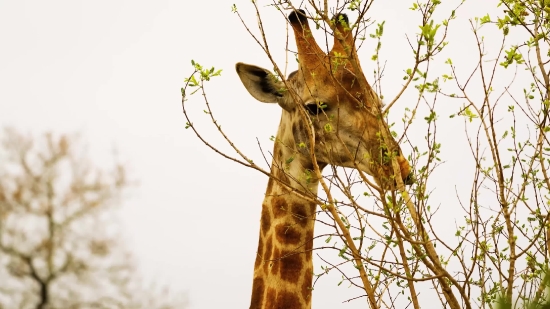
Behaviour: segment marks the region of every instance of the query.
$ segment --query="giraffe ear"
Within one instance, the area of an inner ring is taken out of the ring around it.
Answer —
[[[266,103],[278,103],[283,96],[284,90],[284,83],[278,80],[270,71],[260,67],[239,62],[236,65],[236,70],[243,84],[249,93],[257,100]]]

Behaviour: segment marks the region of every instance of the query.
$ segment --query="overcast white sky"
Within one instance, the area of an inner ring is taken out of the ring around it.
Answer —
[[[128,245],[134,251],[145,277],[170,286],[174,291],[188,291],[192,308],[247,308],[249,303],[261,204],[267,180],[264,176],[223,159],[206,148],[184,127],[180,91],[184,79],[191,71],[190,59],[224,70],[221,77],[215,78],[208,86],[210,102],[223,127],[239,146],[259,162],[261,158],[256,139],[262,142],[267,151],[272,147],[268,137],[276,133],[280,112],[278,106],[258,103],[245,91],[234,71],[234,63],[241,61],[271,68],[269,61],[245,30],[231,8],[233,2],[252,27],[256,20],[250,0],[216,1],[159,0],[155,1],[104,0],[0,1],[0,124],[35,133],[50,131],[61,133],[80,132],[90,147],[90,157],[97,162],[110,162],[112,147],[116,146],[122,160],[129,165],[132,176],[141,183],[124,205],[122,215],[128,237]],[[385,97],[391,97],[401,86],[404,69],[413,66],[405,35],[417,32],[418,14],[408,9],[412,1],[378,1],[370,13],[378,21],[386,20],[382,58],[388,60],[384,82]],[[471,70],[475,65],[475,46],[466,17],[485,15],[493,1],[470,0],[458,13],[460,18],[450,34],[450,45],[440,59],[439,65],[448,57],[459,58]],[[442,156],[447,160],[433,189],[437,189],[440,199],[433,202],[444,207],[445,197],[454,196],[455,184],[460,183],[460,156],[448,156],[465,150],[465,139],[454,136],[461,121],[446,126],[442,125],[438,134],[454,142],[444,145]],[[342,304],[348,297],[356,296],[356,290],[336,286],[340,276],[336,275],[319,283],[314,293],[313,308],[359,308],[367,305],[363,300]],[[263,8],[264,22],[274,58],[284,63],[285,21],[278,12],[270,8]],[[209,125],[198,96],[190,102],[198,125],[205,128]],[[372,72],[371,56],[374,42],[368,39],[360,53],[366,72]],[[394,118],[399,120],[408,98],[415,99],[413,90],[395,108]],[[461,102],[449,102],[449,113],[454,112]],[[206,136],[220,142],[212,130],[206,130]],[[423,127],[418,129],[418,140],[423,141]],[[459,1],[448,0],[448,4],[456,5]],[[292,60],[290,70],[297,69]]]

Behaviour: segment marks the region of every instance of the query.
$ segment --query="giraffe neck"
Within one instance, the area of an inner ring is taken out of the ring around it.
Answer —
[[[288,189],[270,177],[262,207],[259,241],[256,260],[254,267],[254,276],[251,303],[250,309],[278,308],[293,309],[302,309],[311,308],[312,282],[313,272],[312,253],[316,204],[290,193]],[[310,192],[317,193],[318,182],[305,180],[303,161],[300,157],[294,159],[290,164],[286,164],[287,159],[294,154],[294,157],[299,156],[289,148],[294,147],[292,144],[276,142],[273,154],[272,175],[293,187],[303,191],[305,185]],[[277,139],[285,131],[281,124]],[[280,169],[284,166],[286,173]]]

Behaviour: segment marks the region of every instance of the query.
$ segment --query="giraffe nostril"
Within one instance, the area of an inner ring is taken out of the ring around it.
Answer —
[[[415,180],[415,178],[413,174],[414,173],[409,173],[403,180],[404,184],[406,185],[410,185],[414,184]]]

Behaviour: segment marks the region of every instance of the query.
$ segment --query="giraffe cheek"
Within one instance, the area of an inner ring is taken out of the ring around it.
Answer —
[[[308,135],[306,131],[306,129],[303,123],[300,119],[297,119],[292,125],[292,133],[294,138],[294,142],[299,145],[303,146],[299,146],[299,150],[304,149],[304,150],[309,149],[309,145],[310,143]]]

